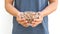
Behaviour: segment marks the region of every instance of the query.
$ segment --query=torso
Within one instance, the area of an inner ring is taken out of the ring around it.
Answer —
[[[13,17],[13,27],[12,34],[49,34],[48,31],[48,16],[45,16],[43,19],[42,23],[38,25],[38,26],[34,28],[30,27],[26,28],[19,24],[18,23],[16,20],[16,17]],[[48,7],[48,0],[15,0],[15,1],[14,5],[17,10],[18,8],[18,10],[23,12],[26,11],[37,11],[35,12],[40,11],[41,11],[45,8],[46,8],[47,5]]]

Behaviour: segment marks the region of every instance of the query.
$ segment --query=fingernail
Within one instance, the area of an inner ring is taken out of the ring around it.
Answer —
[[[35,21],[35,20],[36,19],[32,20]]]
[[[22,18],[22,20],[25,20],[25,18]]]
[[[27,20],[26,22],[28,22]]]

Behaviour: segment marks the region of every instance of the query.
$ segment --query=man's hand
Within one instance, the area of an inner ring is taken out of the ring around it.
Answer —
[[[40,13],[39,11],[40,16],[39,14],[39,18],[34,19],[32,22],[31,26],[34,27],[35,27],[41,23],[42,23],[43,17],[44,16],[40,14]]]
[[[19,14],[16,18],[17,22],[23,26],[26,27],[30,26],[29,25],[28,21],[24,18],[23,19],[22,14]]]

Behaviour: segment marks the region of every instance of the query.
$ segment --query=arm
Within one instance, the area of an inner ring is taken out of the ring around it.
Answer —
[[[5,0],[5,7],[7,11],[8,12],[14,16],[16,17],[16,22],[17,20],[18,24],[20,24],[25,27],[28,27],[29,26],[27,22],[27,20],[21,18],[20,12],[13,6],[13,1],[15,0]]]
[[[19,12],[13,5],[13,1],[15,0],[5,0],[5,8],[7,11],[7,12],[16,17],[19,13]]]
[[[41,13],[42,16],[46,16],[53,12],[55,11],[53,10],[56,10],[58,2],[58,0],[49,0],[49,4]]]
[[[41,23],[42,23],[43,19],[43,17],[48,15],[53,12],[54,12],[55,9],[56,11],[58,1],[56,0],[49,0],[49,4],[50,3],[44,10],[41,11],[43,12],[39,12],[40,14],[39,19],[34,19],[34,21],[32,21],[32,27],[35,27]]]

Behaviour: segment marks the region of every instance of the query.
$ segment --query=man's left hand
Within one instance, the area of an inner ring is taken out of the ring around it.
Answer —
[[[35,27],[40,24],[41,24],[43,19],[43,15],[40,14],[39,18],[38,19],[34,19],[32,22],[31,26],[34,27]]]

